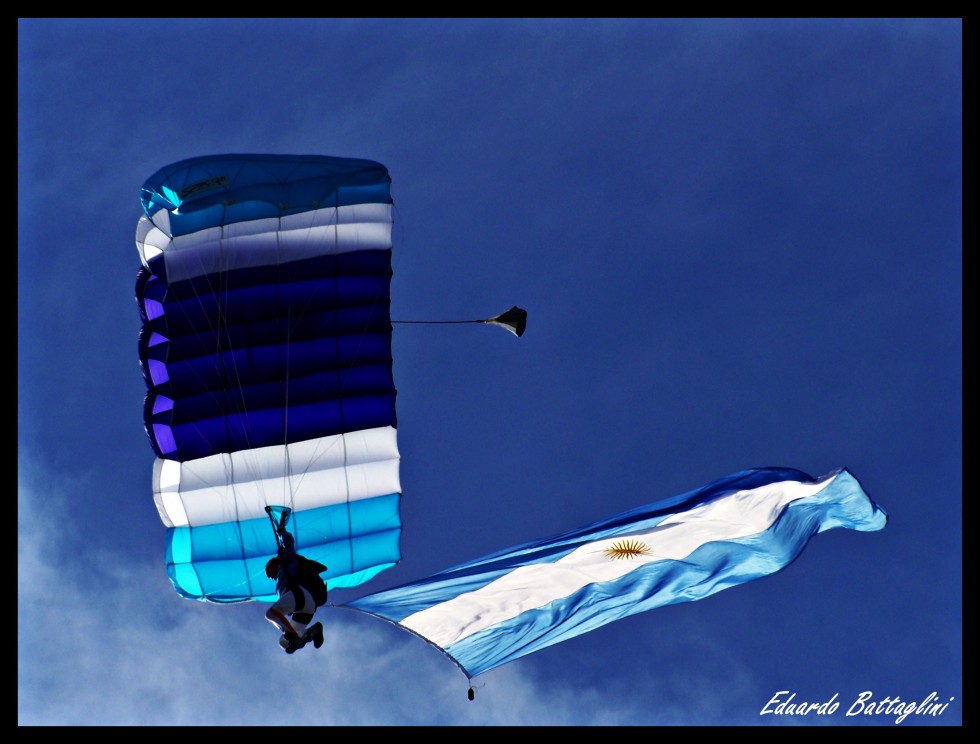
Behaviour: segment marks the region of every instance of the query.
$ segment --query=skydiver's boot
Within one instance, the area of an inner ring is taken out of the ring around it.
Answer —
[[[287,632],[282,635],[279,642],[280,646],[284,649],[287,654],[292,654],[298,649],[303,647],[306,643],[305,639],[299,637],[295,632]]]
[[[306,642],[312,640],[315,648],[320,648],[323,643],[323,630],[322,623],[317,622],[307,630],[304,637]]]

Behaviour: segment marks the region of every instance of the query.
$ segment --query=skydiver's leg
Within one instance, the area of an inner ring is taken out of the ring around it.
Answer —
[[[286,592],[266,611],[265,616],[267,620],[275,626],[285,635],[293,634],[298,635],[305,630],[305,626],[298,632],[287,617],[296,610],[296,599],[292,592]]]
[[[314,615],[307,613],[293,613],[291,617],[291,623],[296,632],[300,637],[304,637],[307,632],[307,628]]]
[[[287,617],[274,607],[270,607],[265,614],[266,619],[276,627],[284,634],[296,633],[292,625]]]
[[[305,589],[301,589],[296,592],[300,595],[297,600],[303,602],[291,614],[291,623],[294,630],[301,639],[307,640],[306,635],[307,627],[312,619],[316,608],[315,602],[309,592]]]

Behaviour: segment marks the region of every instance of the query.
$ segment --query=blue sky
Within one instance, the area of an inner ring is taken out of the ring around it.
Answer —
[[[895,725],[895,715],[844,715],[859,696],[951,703],[939,716],[909,716],[900,726],[962,724],[962,23],[960,19],[773,20],[669,19],[21,19],[18,23],[18,718],[20,725],[272,725],[284,722],[314,725],[745,725]],[[520,305],[530,314],[523,338],[484,325],[394,327],[404,526],[401,563],[337,602],[413,580],[487,553],[570,529],[752,467],[786,466],[818,476],[846,466],[890,517],[880,533],[835,530],[818,535],[793,565],[775,575],[707,598],[627,618],[476,677],[476,700],[466,700],[467,680],[447,658],[412,634],[357,612],[325,608],[325,647],[285,656],[260,604],[221,606],[180,599],[163,569],[164,532],[151,497],[152,452],[144,434],[134,295],[139,187],[157,168],[188,157],[234,152],[320,154],[379,160],[390,169],[395,207],[392,313],[394,319],[471,319]],[[841,703],[833,716],[759,715],[774,694],[786,690],[800,701]]]

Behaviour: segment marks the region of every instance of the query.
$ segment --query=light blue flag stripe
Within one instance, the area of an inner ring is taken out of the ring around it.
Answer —
[[[701,488],[553,537],[487,556],[416,582],[355,600],[346,605],[396,623],[445,652],[469,677],[629,615],[670,604],[701,599],[723,589],[776,572],[795,560],[813,534],[838,526],[867,532],[884,528],[886,516],[845,469],[817,479],[793,469],[757,469],[738,472]]]

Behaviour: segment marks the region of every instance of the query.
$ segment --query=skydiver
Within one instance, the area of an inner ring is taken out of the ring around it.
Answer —
[[[312,640],[316,649],[323,644],[323,629],[320,621],[309,627],[318,606],[309,590],[300,583],[300,557],[295,550],[294,538],[285,528],[285,519],[276,529],[281,545],[277,556],[267,562],[265,569],[267,577],[275,580],[278,599],[265,613],[265,618],[282,632],[278,644],[290,655]],[[315,564],[325,570],[323,564]]]

